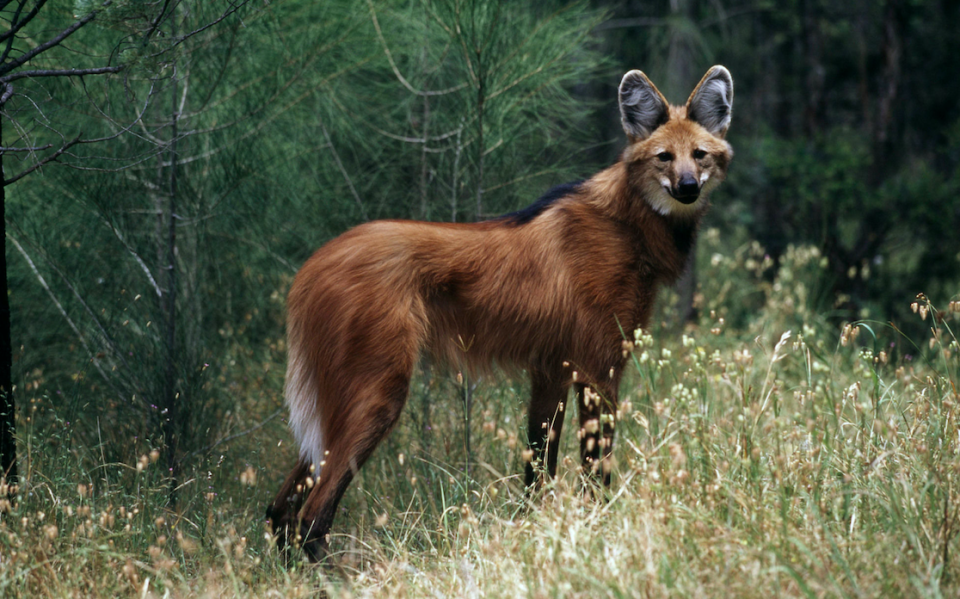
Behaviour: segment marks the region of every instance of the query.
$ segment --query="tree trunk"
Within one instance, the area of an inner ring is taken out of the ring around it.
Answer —
[[[824,124],[824,96],[826,76],[826,69],[823,63],[823,43],[821,31],[820,14],[820,8],[817,0],[806,0],[802,5],[802,42],[804,49],[804,66],[805,74],[803,91],[804,95],[804,112],[803,129],[806,136],[812,139],[816,137],[822,129]]]
[[[696,82],[693,66],[694,60],[694,41],[686,27],[675,27],[671,29],[667,65],[668,80],[667,87],[669,93],[681,101],[677,94],[691,85],[691,81]],[[677,285],[678,300],[676,306],[680,326],[697,319],[697,313],[694,302],[697,285],[696,258],[696,241],[691,248],[684,273]],[[675,19],[681,19],[693,25],[697,2],[693,0],[671,0],[670,5],[671,16]]]
[[[0,152],[0,210],[5,218],[0,219],[0,240],[4,249],[3,258],[0,262],[0,469],[7,482],[13,485],[17,479],[17,453],[15,441],[16,407],[12,382],[12,345],[6,263],[5,194],[6,181],[2,168],[3,156]],[[0,146],[2,146],[2,127],[0,127]]]
[[[889,172],[895,170],[896,165],[891,164],[891,150],[894,145],[891,133],[894,124],[895,112],[895,105],[902,77],[903,37],[906,24],[905,9],[901,0],[891,0],[886,2],[884,8],[882,48],[883,62],[878,93],[876,116],[871,133],[873,141],[873,161],[872,184],[878,186]]]
[[[171,485],[170,503],[175,505],[177,481],[179,469],[179,441],[181,426],[178,407],[180,400],[177,388],[176,366],[178,359],[176,340],[177,326],[176,300],[177,296],[177,261],[176,240],[178,185],[177,145],[179,110],[178,70],[174,67],[171,85],[171,115],[170,140],[166,152],[160,154],[160,160],[166,159],[169,165],[165,174],[167,189],[167,202],[162,216],[166,218],[165,226],[160,240],[164,255],[161,264],[166,272],[164,295],[160,306],[165,318],[164,342],[166,357],[164,380],[161,402],[161,428],[165,446],[165,462],[172,480]],[[176,38],[176,13],[171,18],[171,37]]]

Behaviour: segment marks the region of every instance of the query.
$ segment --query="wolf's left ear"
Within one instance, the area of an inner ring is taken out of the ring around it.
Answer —
[[[713,67],[706,73],[692,93],[686,105],[688,118],[698,123],[715,136],[724,137],[730,125],[733,96],[734,91],[732,77],[726,68],[718,65]]]

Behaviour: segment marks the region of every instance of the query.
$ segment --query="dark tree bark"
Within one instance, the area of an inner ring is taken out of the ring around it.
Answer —
[[[4,250],[3,255],[4,259],[0,261],[0,470],[8,483],[15,484],[17,480],[17,468],[15,439],[16,415],[16,405],[12,385],[12,343],[10,327],[10,315],[6,268],[6,225],[5,218],[0,220],[0,242]],[[0,214],[5,214],[5,179],[0,184]],[[0,178],[4,178],[3,169],[3,154],[0,152]],[[2,127],[0,127],[0,147],[2,147]],[[0,93],[4,92],[7,85],[0,89]],[[0,113],[4,104],[0,102]]]
[[[870,130],[872,157],[868,181],[871,193],[878,189],[892,172],[896,172],[900,165],[895,163],[893,149],[898,140],[894,134],[896,110],[895,104],[901,85],[904,47],[903,43],[908,17],[904,0],[887,0],[883,8],[881,57],[882,63],[872,112],[873,118],[868,121]],[[876,256],[894,225],[886,209],[873,208],[864,211],[853,243],[845,248],[838,240],[839,234],[834,231],[826,238],[825,253],[829,258],[834,274],[834,295],[848,297],[847,302],[840,306],[843,316],[851,320],[859,319],[860,305],[867,292],[867,286],[861,274],[864,266]]]
[[[803,93],[805,99],[804,104],[803,121],[804,133],[809,138],[815,138],[819,133],[823,126],[825,108],[824,103],[824,96],[826,76],[826,70],[823,60],[823,41],[821,31],[821,12],[818,0],[805,0],[802,5],[802,42],[804,49],[804,65],[805,73]]]
[[[668,54],[668,90],[674,95],[696,83],[694,48],[694,43],[685,27],[676,27],[671,30]],[[698,281],[696,265],[697,248],[695,241],[689,255],[684,273],[677,284],[678,300],[676,306],[680,325],[696,320],[697,312],[694,302]],[[675,19],[681,19],[692,24],[697,11],[696,0],[671,0],[670,5],[671,16]],[[677,97],[674,102],[683,102],[685,98]]]
[[[891,133],[894,122],[895,103],[901,84],[902,76],[903,40],[907,17],[903,0],[890,0],[885,3],[881,49],[883,62],[877,97],[876,115],[871,133],[873,140],[873,163],[872,184],[877,185],[895,164],[891,164],[891,149],[894,144]]]
[[[170,141],[167,152],[158,155],[158,161],[168,160],[169,165],[167,175],[168,192],[167,205],[162,216],[166,218],[165,238],[160,240],[164,255],[161,263],[166,275],[166,288],[161,298],[162,310],[166,318],[165,327],[166,364],[161,416],[163,437],[166,445],[166,463],[173,482],[171,486],[171,503],[176,503],[175,492],[179,470],[179,457],[178,453],[180,421],[178,408],[180,401],[177,385],[176,366],[178,360],[176,339],[177,335],[177,233],[178,167],[177,142],[179,119],[178,107],[179,91],[176,74],[174,74],[170,89],[171,115]],[[171,36],[176,37],[176,14],[171,20]]]

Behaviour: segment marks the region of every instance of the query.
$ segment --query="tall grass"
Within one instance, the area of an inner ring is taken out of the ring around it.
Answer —
[[[815,248],[791,248],[776,273],[755,243],[724,255],[711,231],[704,241],[699,324],[676,331],[666,308],[649,331],[636,331],[617,426],[615,478],[603,502],[585,496],[578,476],[575,431],[564,431],[560,474],[528,505],[518,475],[523,466],[525,388],[510,379],[471,381],[427,370],[417,378],[403,421],[362,471],[345,499],[331,536],[335,567],[283,566],[267,534],[261,513],[295,457],[290,436],[279,419],[217,447],[180,485],[176,510],[167,509],[168,481],[148,440],[130,440],[140,456],[131,464],[108,463],[96,448],[76,449],[59,444],[66,428],[53,405],[38,409],[36,423],[22,420],[25,475],[15,500],[0,500],[0,596],[311,596],[325,589],[331,596],[600,597],[721,596],[753,597],[948,596],[957,594],[958,406],[960,301],[954,298],[903,298],[914,307],[912,323],[834,322],[816,294],[824,265]],[[472,411],[466,414],[463,389],[470,388]]]

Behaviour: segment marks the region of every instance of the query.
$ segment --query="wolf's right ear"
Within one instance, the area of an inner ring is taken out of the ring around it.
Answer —
[[[733,80],[728,70],[724,66],[717,65],[712,67],[707,72],[692,93],[687,103],[687,113],[689,119],[697,122],[714,135],[723,138],[728,130],[731,120],[731,113],[733,97]]]
[[[632,141],[639,141],[648,137],[661,125],[669,120],[669,109],[665,98],[642,72],[638,70],[631,70],[624,75],[619,87],[619,103],[624,131]]]

